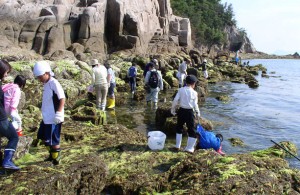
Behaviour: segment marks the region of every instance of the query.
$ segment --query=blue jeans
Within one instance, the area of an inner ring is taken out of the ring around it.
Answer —
[[[7,121],[9,120],[8,119],[0,121],[0,136],[3,136],[7,138],[8,140],[8,141],[7,145],[5,149],[11,149],[16,150],[19,139],[18,135],[17,134],[15,129],[11,123],[11,122]]]

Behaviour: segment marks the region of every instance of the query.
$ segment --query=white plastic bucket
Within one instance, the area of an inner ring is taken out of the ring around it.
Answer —
[[[166,136],[163,132],[159,131],[150,131],[152,132],[148,132],[148,145],[151,150],[162,150],[164,147]]]

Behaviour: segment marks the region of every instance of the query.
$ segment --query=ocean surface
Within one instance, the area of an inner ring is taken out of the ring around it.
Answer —
[[[203,117],[214,121],[216,132],[222,133],[224,137],[223,149],[227,153],[243,153],[255,150],[268,148],[274,145],[270,140],[277,142],[284,141],[290,141],[296,144],[299,150],[300,148],[300,70],[300,60],[280,59],[256,59],[248,60],[250,65],[262,64],[267,70],[268,78],[261,77],[261,74],[255,77],[259,83],[259,87],[255,89],[250,88],[245,84],[240,84],[228,82],[219,83],[215,85],[210,85],[210,94],[201,110]],[[228,140],[230,138],[240,138],[244,143],[245,147],[232,147]],[[231,99],[230,103],[225,104],[216,100],[215,97],[221,95],[227,94]],[[300,161],[292,157],[287,159],[292,167],[300,168]],[[300,154],[298,150],[298,157]]]
[[[222,134],[224,138],[223,145],[223,151],[229,154],[236,153],[245,153],[256,150],[269,148],[275,144],[270,141],[272,140],[278,143],[281,141],[290,141],[296,144],[299,150],[300,148],[300,60],[275,59],[257,60],[248,60],[250,65],[254,65],[261,64],[267,68],[267,74],[270,78],[261,77],[261,72],[256,78],[259,83],[259,87],[255,89],[250,88],[245,84],[240,84],[228,82],[224,82],[209,85],[209,95],[206,99],[205,103],[201,104],[200,109],[202,117],[211,120],[214,126],[213,132]],[[125,125],[129,128],[136,130],[146,135],[148,131],[158,130],[155,125],[155,109],[145,105],[145,102],[137,102],[133,101],[126,105],[116,108],[117,122]],[[239,138],[244,142],[244,146],[232,146],[228,139]],[[159,97],[160,100],[159,105],[166,101],[172,101],[170,97],[171,92],[167,94],[160,93]],[[291,167],[300,168],[300,161],[292,157],[287,159]],[[221,95],[228,95],[231,100],[227,103],[220,102],[215,98]],[[167,138],[167,145],[175,144],[175,137]],[[184,139],[183,145],[186,143]],[[297,155],[300,156],[300,151]]]

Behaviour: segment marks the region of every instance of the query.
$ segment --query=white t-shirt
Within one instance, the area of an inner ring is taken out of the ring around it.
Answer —
[[[41,109],[43,118],[43,122],[46,124],[54,124],[55,113],[57,113],[55,111],[53,99],[53,95],[57,94],[58,100],[65,98],[65,94],[62,87],[58,81],[55,78],[51,77],[50,78],[48,82],[44,84],[42,102],[42,107]],[[64,108],[62,111],[63,115],[64,113]],[[56,102],[56,104],[58,103],[60,102]]]

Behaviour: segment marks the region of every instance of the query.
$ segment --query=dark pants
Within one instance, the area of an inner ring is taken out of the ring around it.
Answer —
[[[195,116],[193,110],[194,109],[189,109],[179,108],[179,110],[177,114],[177,120],[176,133],[181,134],[183,133],[183,125],[186,123],[188,130],[188,136],[191,137],[196,138],[195,125]]]
[[[11,122],[7,121],[9,120],[8,119],[0,121],[0,136],[3,136],[7,138],[8,140],[8,141],[7,145],[5,149],[11,149],[16,150],[19,139],[18,135],[17,134],[15,129],[11,123]]]
[[[131,87],[131,92],[135,91],[133,92],[135,92],[136,88],[136,77],[130,77],[129,79],[130,89]]]

